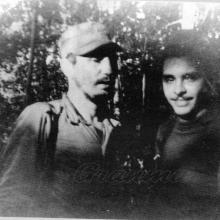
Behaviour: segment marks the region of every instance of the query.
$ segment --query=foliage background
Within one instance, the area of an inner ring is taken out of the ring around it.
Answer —
[[[122,135],[126,137],[126,142],[116,156],[120,166],[125,166],[131,169],[147,169],[151,165],[153,143],[158,125],[167,115],[168,111],[161,92],[158,76],[159,70],[157,58],[165,46],[168,37],[182,28],[181,22],[174,23],[183,17],[182,12],[183,2],[123,1],[115,1],[113,9],[108,11],[109,1],[81,0],[21,0],[13,8],[6,4],[1,5],[2,9],[0,16],[0,115],[1,122],[0,127],[0,149],[3,149],[7,141],[15,120],[24,107],[28,104],[39,101],[45,101],[59,98],[67,88],[67,83],[59,68],[59,56],[56,41],[66,26],[86,21],[99,21],[107,25],[110,30],[110,34],[114,41],[120,44],[125,49],[119,56],[119,71],[113,100],[110,100],[114,113],[126,127]],[[207,5],[197,3],[198,13],[194,28],[200,31],[207,39],[208,43],[214,44],[219,54],[220,18],[220,5],[215,3],[211,10],[207,10]],[[35,25],[33,66],[30,67],[31,53],[31,40],[33,32],[33,24]],[[31,77],[27,76],[31,68]]]

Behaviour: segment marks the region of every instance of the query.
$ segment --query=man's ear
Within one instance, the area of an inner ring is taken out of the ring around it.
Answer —
[[[76,55],[72,53],[68,53],[66,57],[66,58],[71,64],[75,65],[76,63]]]

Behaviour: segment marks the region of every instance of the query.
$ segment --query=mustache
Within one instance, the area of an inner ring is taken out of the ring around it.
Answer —
[[[109,77],[105,77],[98,79],[96,82],[96,84],[110,84],[114,81]]]

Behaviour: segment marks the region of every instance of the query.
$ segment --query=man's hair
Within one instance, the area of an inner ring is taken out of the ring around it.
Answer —
[[[220,92],[218,88],[220,83],[220,67],[219,60],[216,48],[213,47],[212,43],[208,37],[204,37],[198,31],[179,31],[173,35],[169,38],[161,57],[160,63],[161,65],[161,73],[162,75],[163,66],[166,59],[174,57],[180,58],[181,57],[185,57],[190,60],[197,69],[204,79],[207,87],[208,96],[215,99],[219,97]]]

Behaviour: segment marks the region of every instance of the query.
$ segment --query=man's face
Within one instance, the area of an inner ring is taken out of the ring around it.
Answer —
[[[98,96],[104,96],[109,94],[114,84],[115,75],[114,74],[114,68],[116,65],[116,55],[111,54],[111,55],[104,54],[99,52],[100,53],[94,53],[88,54],[84,56],[76,56],[76,62],[74,65],[74,72],[71,79],[72,79],[75,85],[88,97],[92,99]]]
[[[198,108],[200,97],[201,92],[204,87],[204,80],[190,61],[184,57],[178,58],[170,58],[165,60],[163,68],[163,77],[162,81],[164,94],[167,100],[172,107],[175,113],[179,116],[184,118],[190,116]]]

